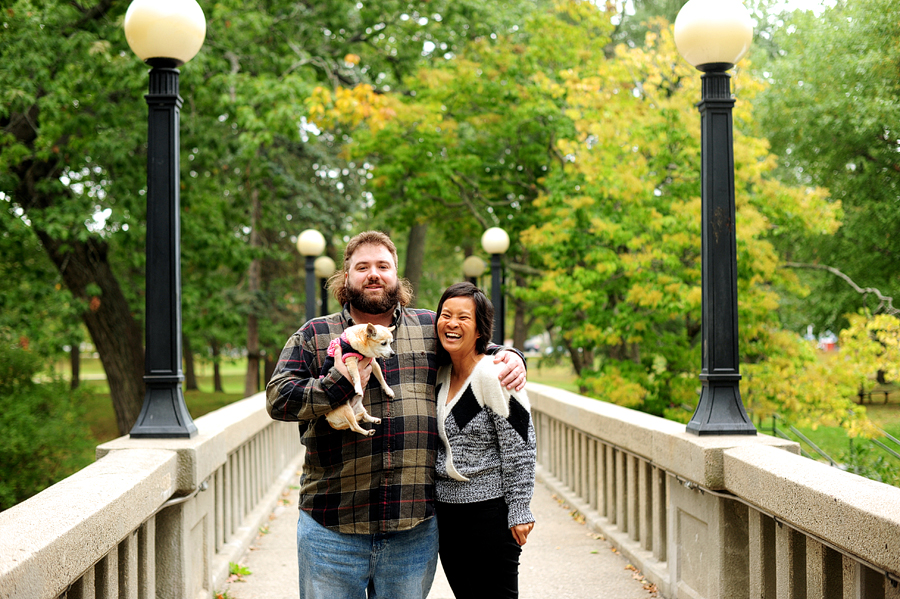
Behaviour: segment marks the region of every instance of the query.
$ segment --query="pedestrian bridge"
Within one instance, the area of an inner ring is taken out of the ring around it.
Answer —
[[[800,457],[797,444],[763,436],[700,437],[686,433],[684,425],[542,385],[529,383],[542,481],[583,514],[588,524],[608,540],[668,598],[900,599],[900,490]],[[98,447],[96,463],[0,515],[0,599],[109,598],[132,599],[211,599],[228,577],[228,562],[239,562],[301,462],[302,448],[294,425],[270,420],[260,393],[195,420],[200,433],[192,439],[149,440],[124,437]]]

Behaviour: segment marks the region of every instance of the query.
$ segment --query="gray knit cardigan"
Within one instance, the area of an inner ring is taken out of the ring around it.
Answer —
[[[440,368],[437,375],[436,391],[439,434],[443,442],[438,448],[436,464],[436,499],[446,503],[469,503],[504,497],[509,509],[508,523],[510,527],[535,521],[529,506],[533,492],[535,477],[536,439],[526,392],[508,391],[497,378],[502,364],[494,364],[493,357],[486,355],[479,362],[457,396],[448,405],[447,400],[450,384],[451,365]]]

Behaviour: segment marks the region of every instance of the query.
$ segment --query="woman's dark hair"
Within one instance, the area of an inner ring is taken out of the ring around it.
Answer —
[[[475,305],[475,318],[476,330],[479,336],[476,340],[475,349],[479,354],[484,354],[491,340],[493,327],[494,307],[483,291],[470,282],[459,282],[447,288],[440,299],[436,312],[435,323],[435,331],[437,336],[437,323],[446,300],[458,297],[471,297]],[[437,353],[437,361],[439,365],[449,364],[451,359],[438,338]]]

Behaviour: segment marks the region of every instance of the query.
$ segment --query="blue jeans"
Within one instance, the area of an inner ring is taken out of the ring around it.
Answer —
[[[300,599],[425,599],[429,592],[434,578],[438,557],[438,531],[436,519],[432,518],[407,531],[366,535],[338,533],[323,527],[301,509],[297,529]]]

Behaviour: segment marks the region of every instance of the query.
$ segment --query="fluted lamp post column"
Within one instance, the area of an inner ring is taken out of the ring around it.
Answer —
[[[476,285],[478,278],[483,274],[486,269],[486,264],[479,256],[469,255],[463,262],[462,268],[466,280]]]
[[[502,255],[508,250],[510,243],[508,233],[499,227],[493,227],[486,230],[482,236],[481,241],[484,251],[491,255],[492,285],[492,301],[494,308],[493,342],[501,346],[504,341],[504,333],[505,311],[503,289]]]
[[[145,394],[142,410],[129,436],[138,438],[168,438],[193,437],[198,431],[187,409],[183,395],[180,248],[179,114],[183,101],[179,94],[179,67],[195,56],[204,42],[206,27],[203,11],[195,0],[134,0],[126,11],[124,26],[127,42],[136,55],[152,68],[149,73],[149,93],[145,96],[148,106],[148,144],[145,318],[146,336],[145,363]]]
[[[297,245],[298,250],[305,258],[305,274],[306,312],[306,319],[309,320],[316,316],[316,293],[315,260],[317,256],[321,255],[325,248],[326,243],[322,234],[316,230],[312,229],[306,229],[298,236]]]
[[[676,47],[685,59],[703,73],[701,99],[697,107],[701,115],[702,337],[702,368],[699,376],[702,386],[698,405],[687,427],[687,431],[699,435],[756,435],[756,430],[746,413],[740,395],[737,282],[736,221],[732,110],[735,102],[731,95],[729,71],[749,50],[753,32],[750,14],[739,0],[690,0],[679,12],[674,27]]]
[[[336,269],[336,265],[334,260],[328,256],[322,255],[315,259],[314,266],[315,276],[320,280],[321,298],[320,315],[325,316],[329,314],[328,307],[328,298],[327,281],[334,273]]]

